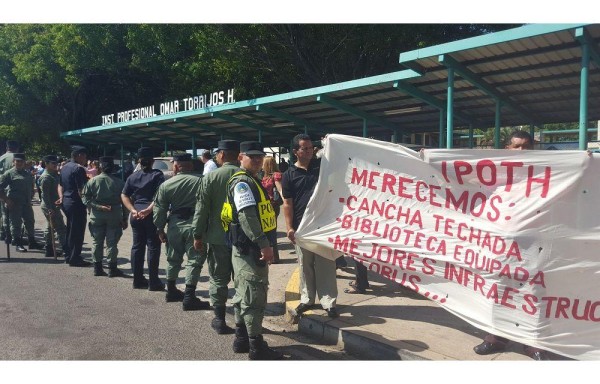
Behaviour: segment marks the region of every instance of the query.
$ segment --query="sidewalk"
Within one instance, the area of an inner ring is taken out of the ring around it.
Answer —
[[[337,271],[338,294],[337,305],[340,316],[336,319],[330,319],[318,305],[298,319],[293,317],[293,310],[299,303],[299,272],[294,250],[282,231],[278,235],[281,263],[270,266],[268,301],[265,321],[281,322],[284,318],[290,322],[297,323],[298,331],[324,344],[338,345],[354,356],[367,360],[473,360],[482,361],[499,360],[508,361],[531,360],[524,354],[521,344],[510,343],[506,353],[479,356],[472,351],[472,347],[480,343],[485,334],[440,307],[435,303],[372,272],[367,273],[371,288],[364,294],[348,294],[343,291],[354,278],[353,261],[347,257],[349,267]],[[119,244],[119,268],[130,274],[129,258],[131,246],[131,229],[127,228]],[[205,263],[196,293],[204,299],[208,299],[208,269]],[[36,222],[36,237],[41,241],[45,221],[38,204],[34,203],[34,211]],[[89,260],[91,240],[88,229],[86,231],[83,256]],[[160,263],[160,276],[164,281],[165,256],[163,247]],[[184,285],[184,274],[180,273],[178,285],[181,289]],[[284,228],[283,214],[279,216],[279,228]],[[567,358],[550,354],[552,359],[563,360]],[[232,283],[228,294],[233,297],[234,290]],[[228,305],[228,316],[232,315],[232,308]],[[36,254],[43,258],[42,252]],[[93,272],[90,267],[89,274]]]

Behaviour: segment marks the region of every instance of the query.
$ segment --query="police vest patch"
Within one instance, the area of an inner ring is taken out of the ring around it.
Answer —
[[[248,184],[244,182],[239,182],[234,189],[234,203],[236,208],[238,212],[244,208],[250,206],[255,206],[256,202],[253,194]]]

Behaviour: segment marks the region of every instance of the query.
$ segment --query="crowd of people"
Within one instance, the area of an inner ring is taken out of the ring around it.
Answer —
[[[137,152],[139,170],[123,179],[117,176],[113,157],[103,156],[96,160],[89,159],[86,147],[73,146],[70,159],[66,161],[55,155],[48,155],[35,164],[27,162],[25,154],[19,151],[19,142],[8,140],[6,154],[0,157],[0,196],[2,211],[2,238],[18,252],[27,252],[26,245],[30,249],[45,249],[45,257],[64,257],[65,263],[72,267],[93,267],[93,276],[123,277],[132,278],[132,288],[165,292],[166,302],[182,302],[183,311],[212,309],[215,313],[211,325],[218,334],[235,333],[234,351],[248,354],[251,360],[280,359],[282,354],[270,348],[261,335],[268,285],[268,269],[270,264],[279,262],[276,231],[279,212],[283,202],[282,175],[274,158],[265,154],[261,143],[250,141],[221,140],[215,153],[206,154],[204,173],[195,173],[191,154],[178,154],[173,157],[174,176],[166,180],[161,170],[153,169],[154,155],[152,148],[142,147]],[[130,225],[133,239],[130,256],[132,276],[128,276],[118,268],[119,242],[123,233]],[[33,202],[35,189],[47,224],[44,234],[45,246],[35,240]],[[203,263],[208,263],[210,303],[202,300],[195,293]],[[235,328],[228,326],[225,320],[228,286],[232,279],[236,290],[232,303],[235,316]],[[86,227],[92,239],[90,263],[81,257]],[[166,251],[166,284],[160,279],[158,267],[163,244]],[[176,282],[181,269],[185,269],[185,292],[177,289]],[[28,241],[22,239],[22,224],[28,236]]]
[[[262,326],[269,283],[269,266],[280,261],[277,245],[277,219],[281,211],[284,215],[286,236],[294,246],[300,268],[300,303],[294,311],[300,316],[316,304],[316,299],[331,319],[338,317],[337,302],[336,262],[320,256],[296,244],[295,235],[319,178],[320,161],[310,136],[301,133],[292,139],[292,149],[296,162],[284,165],[285,171],[281,172],[275,158],[266,155],[260,142],[250,141],[220,140],[214,153],[203,153],[204,173],[195,173],[191,154],[173,155],[174,176],[166,180],[161,170],[152,168],[154,157],[152,148],[142,147],[137,152],[139,170],[123,179],[116,176],[113,157],[104,156],[95,161],[88,161],[86,147],[73,146],[70,161],[64,161],[55,155],[48,155],[35,166],[27,167],[25,154],[18,152],[18,142],[8,140],[6,153],[0,157],[0,212],[2,216],[1,236],[19,252],[26,252],[21,231],[24,223],[30,249],[41,249],[34,236],[34,220],[31,200],[37,187],[41,208],[48,224],[44,232],[46,257],[57,257],[60,253],[54,242],[57,238],[65,261],[71,267],[93,267],[93,276],[132,277],[132,288],[163,292],[167,302],[182,302],[183,311],[212,309],[214,314],[211,325],[218,334],[236,334],[232,348],[237,353],[248,353],[250,360],[273,360],[283,358],[281,353],[269,347],[262,337]],[[132,276],[128,276],[117,267],[118,243],[127,227],[131,226],[133,240],[130,255]],[[474,350],[478,354],[494,353],[503,350],[508,340],[489,334]],[[369,287],[366,267],[356,262],[356,277],[347,293],[363,295]],[[195,293],[201,270],[206,262],[209,274],[209,302],[202,301]],[[525,132],[519,131],[509,138],[508,149],[530,149],[534,140]],[[233,307],[235,328],[226,324],[225,317],[229,284],[232,280],[236,291],[231,303]],[[92,263],[85,261],[81,255],[86,225],[92,238]],[[166,248],[166,284],[160,279],[158,268],[162,245]],[[536,360],[547,359],[544,351],[528,347],[528,354]],[[177,289],[176,282],[181,269],[185,269],[185,292]],[[104,271],[103,260],[106,256],[108,273]]]

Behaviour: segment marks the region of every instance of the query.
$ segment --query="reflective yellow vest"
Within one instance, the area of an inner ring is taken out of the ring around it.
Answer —
[[[230,179],[228,180],[226,189],[227,193],[225,201],[222,208],[221,217],[223,228],[227,233],[229,229],[229,224],[234,220],[234,209],[230,202],[229,196],[230,192],[230,184],[235,177],[241,175],[246,175],[252,179],[260,195],[260,199],[257,203],[257,207],[260,221],[263,232],[266,233],[276,229],[277,225],[275,212],[268,197],[266,195],[261,185],[257,182],[255,178],[250,175],[245,171],[239,171],[232,175]],[[236,219],[237,217],[237,211],[236,213]]]

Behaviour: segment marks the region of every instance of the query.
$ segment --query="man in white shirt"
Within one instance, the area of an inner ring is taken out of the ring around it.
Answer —
[[[209,150],[205,150],[202,155],[201,159],[204,164],[203,175],[206,175],[212,171],[216,170],[218,167],[214,161],[213,161],[211,153]]]

